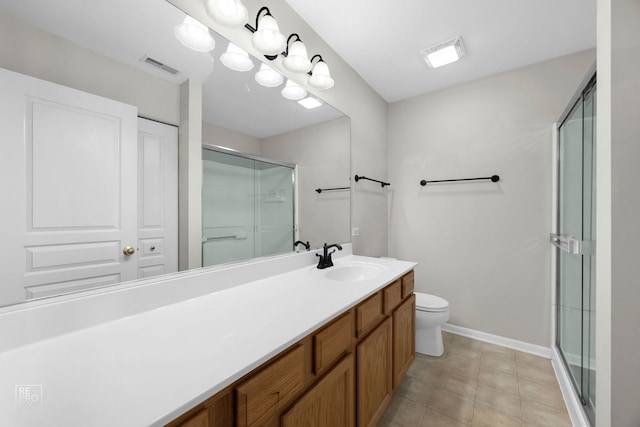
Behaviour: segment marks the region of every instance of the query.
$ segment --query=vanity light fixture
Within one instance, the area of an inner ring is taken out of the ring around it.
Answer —
[[[288,79],[286,84],[284,88],[282,89],[281,93],[284,98],[291,100],[296,100],[294,101],[300,100],[307,96],[307,91],[302,87],[290,79]]]
[[[252,41],[254,48],[264,54],[268,59],[272,60],[285,49],[286,43],[286,38],[279,30],[278,24],[271,14],[267,7],[262,7],[256,16],[256,25],[254,29],[249,23],[245,24],[246,28],[253,32]],[[261,16],[262,12],[266,12],[265,14]]]
[[[229,26],[236,26],[245,24],[248,20],[248,14],[247,9],[240,0],[205,0],[204,4],[207,14],[218,23]]]
[[[209,52],[215,48],[215,41],[209,32],[209,29],[204,25],[187,14],[183,22],[183,23],[175,27],[174,32],[175,36],[182,44],[191,49],[198,52]]]
[[[223,64],[229,68],[236,71],[244,72],[249,71],[254,68],[254,64],[249,55],[246,51],[240,48],[231,42],[229,42],[226,52],[221,55],[220,59]]]
[[[460,35],[451,39],[442,42],[429,48],[421,50],[420,52],[423,56],[428,66],[435,68],[454,62],[461,58],[465,53],[465,49]]]
[[[288,38],[286,44],[286,50],[282,53],[285,58],[283,61],[283,65],[288,71],[306,73],[311,70],[312,66],[311,62],[308,57],[307,50],[304,44],[297,33],[293,33]],[[295,37],[295,40],[291,43],[291,39]]]
[[[259,71],[255,75],[255,80],[261,85],[265,87],[276,87],[281,85],[284,80],[284,78],[282,74],[268,66],[266,63],[262,63]]]
[[[311,64],[318,57],[318,61],[313,66],[311,73],[311,75],[308,80],[309,85],[317,89],[326,90],[332,88],[334,85],[334,81],[330,75],[329,68],[320,55],[316,54],[311,58]]]
[[[299,104],[308,109],[311,109],[319,107],[323,104],[318,99],[309,96],[303,99],[297,101]]]

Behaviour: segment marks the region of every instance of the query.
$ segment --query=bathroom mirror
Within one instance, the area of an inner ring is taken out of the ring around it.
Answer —
[[[310,111],[293,101],[286,100],[279,94],[282,87],[268,88],[257,85],[254,76],[262,62],[253,57],[254,69],[247,72],[234,71],[224,67],[219,56],[227,50],[228,41],[214,33],[217,47],[210,53],[194,52],[179,43],[174,36],[174,28],[184,20],[185,14],[164,0],[112,0],[108,2],[77,0],[15,2],[11,0],[0,0],[0,22],[9,23],[15,31],[0,44],[0,67],[11,70],[16,62],[23,65],[12,70],[29,75],[29,56],[39,56],[52,63],[51,70],[32,70],[38,79],[50,72],[52,82],[64,82],[68,80],[62,75],[67,67],[73,67],[73,52],[78,49],[88,49],[130,67],[165,80],[167,85],[179,86],[188,78],[202,83],[202,142],[297,165],[297,190],[296,194],[298,237],[318,248],[324,241],[349,242],[350,202],[349,191],[317,193],[316,188],[349,187],[350,165],[350,119],[327,104]],[[34,31],[44,31],[56,38],[60,51],[47,51],[35,44],[29,34]],[[172,75],[143,61],[146,55],[178,70],[178,75]],[[91,80],[90,73],[99,68],[97,64],[88,68],[82,78]],[[0,307],[20,302],[0,299]],[[179,121],[159,119],[175,126]],[[110,84],[116,87],[121,83],[115,78]],[[15,244],[15,251],[23,251],[21,244]]]

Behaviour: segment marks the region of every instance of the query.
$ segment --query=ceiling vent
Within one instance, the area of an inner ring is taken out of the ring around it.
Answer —
[[[139,60],[142,62],[149,64],[158,68],[175,76],[181,73],[180,72],[180,71],[161,62],[150,57],[146,55]]]

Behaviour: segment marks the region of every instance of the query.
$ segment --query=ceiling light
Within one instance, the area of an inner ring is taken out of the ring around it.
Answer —
[[[184,20],[183,23],[175,27],[174,32],[177,39],[185,46],[195,51],[202,52],[209,52],[215,48],[215,41],[209,32],[209,29],[203,24],[191,17],[187,15]]]
[[[315,98],[311,97],[307,97],[296,102],[300,103],[299,104],[308,109],[311,109],[316,108],[321,106],[322,104],[320,101]]]
[[[299,100],[307,96],[307,91],[296,83],[290,79],[288,79],[286,84],[284,88],[282,89],[281,93],[284,98],[291,100]]]
[[[285,49],[286,43],[286,39],[284,35],[280,33],[278,25],[267,7],[262,7],[259,11],[256,17],[256,27],[254,28],[247,24],[244,26],[254,33],[252,37],[252,44],[257,50],[266,55],[278,55]],[[260,16],[263,11],[267,12],[262,16]]]
[[[248,20],[248,14],[247,9],[240,0],[205,0],[205,9],[209,16],[219,23],[224,25],[231,26],[244,25]]]
[[[465,54],[465,50],[461,36],[458,36],[446,41],[442,42],[437,45],[420,51],[429,67],[436,68],[454,62],[461,58]]]
[[[267,87],[276,87],[282,84],[284,77],[277,71],[273,69],[266,64],[262,63],[259,71],[255,75],[255,80],[261,85]]]
[[[253,61],[250,58],[248,53],[234,44],[229,42],[226,52],[222,54],[220,58],[223,64],[232,70],[244,72],[253,69],[254,65]]]
[[[319,58],[312,70],[311,75],[308,80],[309,85],[317,89],[325,90],[329,89],[334,86],[334,81],[330,75],[329,68],[320,55],[314,55],[311,61],[312,63],[315,58]]]
[[[304,44],[298,35],[294,33],[289,36],[284,54],[285,58],[283,61],[283,65],[288,71],[306,73],[312,69],[312,65],[308,57],[307,50]],[[289,44],[290,40],[294,37],[297,39],[292,42],[294,43]]]

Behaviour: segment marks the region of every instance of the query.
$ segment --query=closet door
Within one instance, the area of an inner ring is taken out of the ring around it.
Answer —
[[[0,249],[4,282],[0,290],[0,304],[16,303],[27,298],[39,297],[107,285],[137,278],[136,234],[137,222],[137,109],[131,106],[31,77],[0,69],[0,92],[4,95],[0,109],[0,134],[2,138],[2,154],[0,158],[0,171],[3,183],[0,195],[4,205]]]
[[[139,117],[138,122],[138,210],[138,241],[137,245],[138,267],[138,279],[178,271],[178,128],[173,126],[145,119]]]

